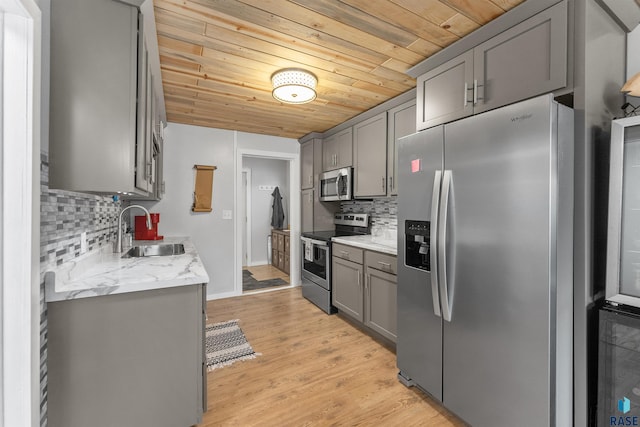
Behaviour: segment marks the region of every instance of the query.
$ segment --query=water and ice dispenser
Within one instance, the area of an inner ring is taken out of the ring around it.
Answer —
[[[421,270],[430,271],[430,221],[423,221],[405,220],[405,265],[416,268]]]

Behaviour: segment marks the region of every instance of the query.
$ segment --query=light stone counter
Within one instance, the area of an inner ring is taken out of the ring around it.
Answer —
[[[397,256],[397,241],[388,239],[381,237],[369,235],[359,235],[355,236],[351,236],[333,237],[332,240],[334,242],[383,253],[391,255]]]
[[[180,243],[184,245],[185,253],[180,255],[131,258],[122,258],[123,253],[113,253],[112,245],[107,245],[97,250],[89,252],[74,260],[60,265],[56,269],[45,274],[45,301],[50,302],[141,291],[208,283],[209,277],[194,245],[188,237],[165,237],[164,241],[134,241],[134,245]]]

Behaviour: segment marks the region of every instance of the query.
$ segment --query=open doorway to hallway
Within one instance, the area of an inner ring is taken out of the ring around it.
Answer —
[[[290,222],[290,191],[289,160],[243,156],[242,161],[242,182],[243,194],[240,205],[242,212],[241,217],[244,223],[242,230],[242,290],[243,294],[290,286],[288,244],[285,256],[284,236],[288,234]],[[285,217],[281,222],[273,221],[274,203],[280,203]]]

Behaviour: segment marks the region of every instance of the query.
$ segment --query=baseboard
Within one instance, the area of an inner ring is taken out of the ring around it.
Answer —
[[[208,301],[227,298],[238,296],[239,296],[243,293],[239,293],[235,291],[231,291],[229,292],[220,293],[212,294],[207,294],[206,298],[207,300]]]

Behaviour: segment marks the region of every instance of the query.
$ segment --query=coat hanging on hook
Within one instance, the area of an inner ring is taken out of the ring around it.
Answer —
[[[271,195],[273,196],[272,213],[271,226],[276,229],[282,229],[284,222],[284,211],[282,203],[282,198],[278,187],[275,188]]]

